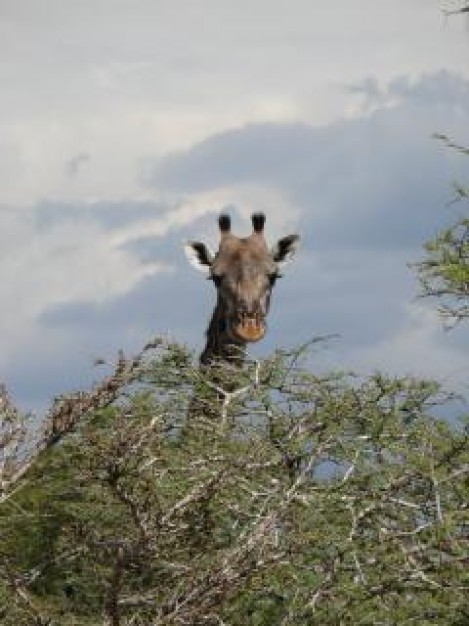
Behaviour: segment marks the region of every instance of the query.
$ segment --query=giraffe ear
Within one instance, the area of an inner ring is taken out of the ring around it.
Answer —
[[[214,256],[211,250],[203,242],[189,241],[184,244],[184,251],[189,262],[192,266],[206,274],[208,274],[214,259]]]
[[[284,237],[279,240],[272,248],[271,252],[273,259],[280,268],[292,260],[295,255],[298,248],[299,240],[299,236],[295,234]]]

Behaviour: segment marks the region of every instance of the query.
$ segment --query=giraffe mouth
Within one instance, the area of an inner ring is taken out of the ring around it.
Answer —
[[[262,339],[266,332],[266,325],[264,321],[255,317],[243,317],[241,320],[234,323],[232,329],[235,335],[240,339],[247,342],[256,342]]]

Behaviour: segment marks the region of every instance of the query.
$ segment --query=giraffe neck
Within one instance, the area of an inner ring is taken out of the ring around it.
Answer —
[[[244,358],[246,343],[234,340],[228,335],[227,330],[226,311],[219,299],[214,310],[206,332],[207,341],[199,361],[203,365],[209,365],[216,362],[226,362],[233,364],[242,365]]]

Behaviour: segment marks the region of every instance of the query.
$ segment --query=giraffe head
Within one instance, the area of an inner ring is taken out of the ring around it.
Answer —
[[[190,240],[184,247],[189,260],[196,268],[202,271],[213,281],[218,293],[219,321],[230,340],[236,343],[254,342],[262,339],[266,331],[266,321],[273,286],[281,274],[281,267],[294,256],[299,238],[296,234],[282,238],[270,249],[264,237],[265,214],[257,213],[251,216],[253,230],[251,236],[240,238],[232,234],[230,217],[224,213],[219,217],[220,241],[218,251],[214,255],[204,243]]]

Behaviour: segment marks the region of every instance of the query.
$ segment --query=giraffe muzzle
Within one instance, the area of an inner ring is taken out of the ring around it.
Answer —
[[[244,316],[242,319],[234,324],[233,329],[234,333],[242,340],[248,342],[255,342],[261,340],[264,336],[266,332],[266,326],[265,321],[256,317],[250,317]]]

